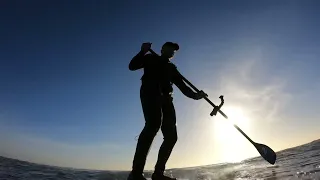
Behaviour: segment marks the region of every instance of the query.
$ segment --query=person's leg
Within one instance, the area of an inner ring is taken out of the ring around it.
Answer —
[[[163,174],[165,169],[165,166],[170,156],[174,146],[177,140],[176,118],[175,109],[172,100],[171,96],[170,98],[165,98],[162,104],[163,119],[162,120],[161,130],[163,134],[164,140],[161,146],[159,151],[158,158],[155,168],[155,173],[158,174]]]
[[[160,128],[161,124],[162,115],[161,108],[161,104],[160,97],[156,96],[157,95],[152,95],[145,93],[143,89],[141,91],[141,99],[142,107],[145,119],[145,125],[141,133],[140,133],[135,153],[133,162],[132,171],[133,173],[142,174],[143,172],[149,150],[156,135]]]

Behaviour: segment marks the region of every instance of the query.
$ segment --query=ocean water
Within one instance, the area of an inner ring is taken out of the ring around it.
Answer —
[[[174,176],[181,180],[252,180],[292,180],[296,179],[315,180],[320,180],[320,138],[319,140],[300,146],[277,152],[277,161],[275,165],[270,165],[260,157],[251,158],[238,163],[229,163],[187,168],[171,169],[167,170],[166,174]],[[126,179],[128,172],[118,171],[101,171],[83,170],[67,168],[62,168],[36,164],[2,157],[0,155],[0,180],[122,180]],[[146,172],[145,174],[148,179],[152,172]]]

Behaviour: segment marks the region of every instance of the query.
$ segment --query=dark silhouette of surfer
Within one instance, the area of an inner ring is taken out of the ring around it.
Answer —
[[[132,171],[129,175],[128,180],[145,180],[143,172],[149,150],[156,134],[161,129],[164,139],[158,154],[158,158],[152,178],[154,180],[172,180],[176,179],[164,175],[165,166],[171,154],[173,148],[177,140],[176,118],[175,109],[173,103],[173,90],[172,85],[175,84],[184,95],[195,100],[202,99],[208,95],[202,91],[198,93],[194,92],[191,88],[186,85],[175,65],[170,61],[174,56],[175,52],[179,50],[179,44],[171,42],[166,42],[162,47],[160,56],[153,54],[147,54],[151,48],[151,43],[143,43],[140,52],[133,57],[129,64],[129,69],[132,71],[143,69],[144,73],[141,79],[142,83],[140,90],[140,97],[145,120],[145,125],[139,136],[133,161]]]

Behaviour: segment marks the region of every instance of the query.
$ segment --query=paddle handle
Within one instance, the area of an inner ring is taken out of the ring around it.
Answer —
[[[248,140],[255,146],[256,143],[242,131],[236,124],[233,124],[233,125],[242,135],[246,137],[247,141]]]
[[[191,87],[197,92],[200,92],[200,90],[199,90],[189,81],[183,76],[181,74],[182,79]],[[208,102],[208,103],[214,107],[216,107],[216,106],[211,100],[206,97],[203,98]],[[227,119],[228,119],[228,117],[224,112],[219,109],[218,112]]]

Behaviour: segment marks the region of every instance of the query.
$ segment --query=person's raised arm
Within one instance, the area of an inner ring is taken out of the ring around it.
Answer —
[[[146,58],[145,59],[145,54],[149,51],[151,47],[151,43],[143,43],[141,47],[141,49],[139,53],[133,57],[129,64],[129,70],[133,71],[136,70],[137,70],[144,67],[144,62]]]
[[[145,57],[144,57],[145,55],[141,50],[138,54],[133,57],[129,64],[129,70],[134,71],[144,67],[144,61]]]

